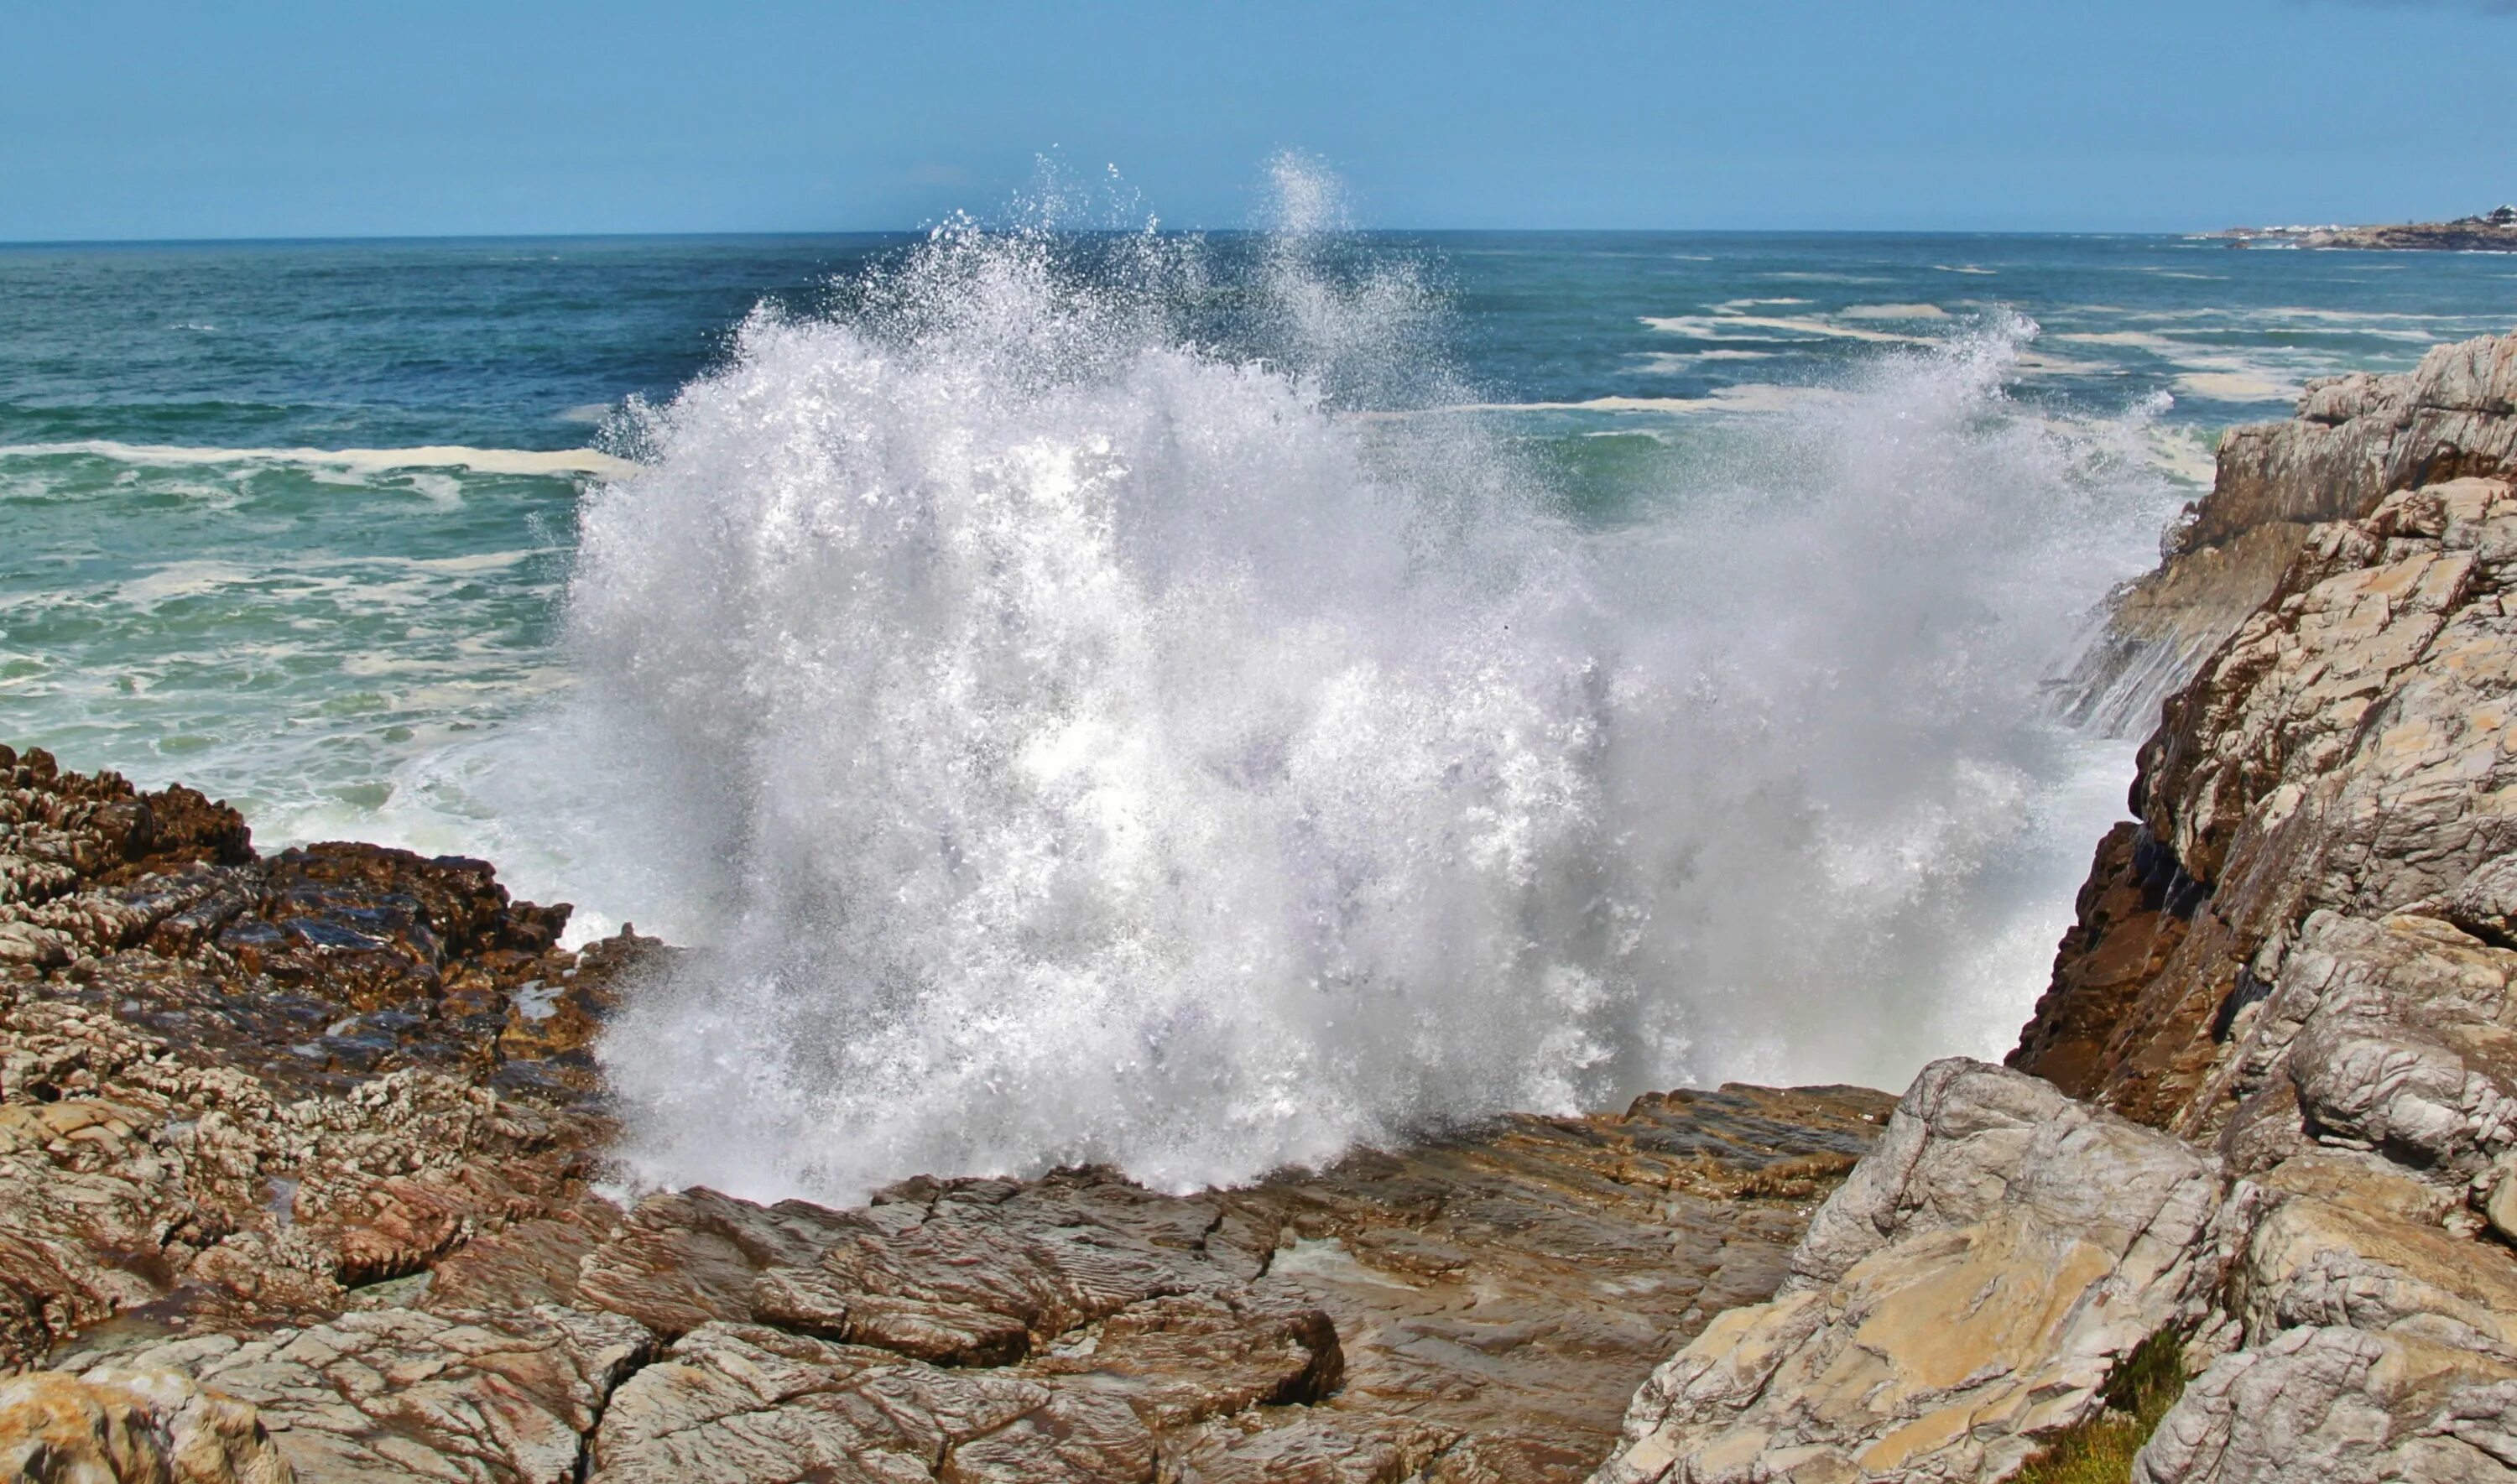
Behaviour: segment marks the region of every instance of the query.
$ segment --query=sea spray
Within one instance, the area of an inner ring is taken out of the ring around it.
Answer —
[[[1402,264],[1353,264],[1350,242],[1293,232],[1238,275],[1192,240],[993,233],[956,223],[820,318],[754,315],[728,365],[645,416],[646,469],[588,499],[570,612],[584,687],[567,728],[620,759],[619,813],[669,800],[682,896],[709,941],[638,989],[602,1042],[638,1180],[846,1200],[893,1177],[1109,1162],[1164,1187],[1234,1180],[1505,1109],[1567,1110],[1723,1076],[1897,1081],[1930,1049],[1996,1049],[2034,992],[2014,932],[1985,967],[2046,843],[2036,811],[2086,760],[2041,717],[2034,693],[2087,609],[2148,550],[2164,490],[2117,442],[2016,415],[1999,389],[2027,326],[1995,321],[1939,351],[1883,355],[1835,399],[1742,428],[1701,476],[1614,512],[1574,516],[1484,419],[1427,409],[1463,401],[1431,348],[1430,297]],[[1236,305],[1237,345],[1198,331],[1216,299]]]

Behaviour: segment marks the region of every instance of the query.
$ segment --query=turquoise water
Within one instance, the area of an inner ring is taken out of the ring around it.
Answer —
[[[2095,836],[2120,810],[2132,744],[2064,726],[2053,695],[2113,584],[2146,569],[2226,424],[2282,415],[2309,376],[2411,365],[2430,345],[2507,327],[2517,270],[2509,258],[2243,251],[2176,238],[1528,234],[1143,237],[965,233],[917,237],[0,248],[0,736],[154,784],[181,778],[238,804],[265,844],[344,836],[488,856],[524,895],[577,903],[580,936],[631,919],[703,950],[631,1005],[603,1046],[642,1179],[846,1198],[893,1177],[1110,1161],[1167,1186],[1230,1180],[1501,1109],[1608,1107],[1642,1089],[1739,1080],[1900,1084],[1930,1055],[2001,1053],[2035,996]]]
[[[629,448],[604,430],[629,398],[660,401],[726,357],[733,329],[754,306],[845,307],[854,277],[912,239],[849,237],[0,248],[0,683],[10,738],[151,782],[190,778],[238,802],[267,840],[362,831],[513,849],[474,811],[395,814],[393,804],[448,746],[514,724],[572,678],[554,643],[580,493]],[[2309,375],[2410,365],[2428,345],[2507,326],[2517,265],[2494,257],[2249,252],[2157,237],[1458,234],[1369,239],[1363,257],[1411,261],[1438,302],[1422,349],[1532,464],[1569,505],[1601,522],[1686,486],[1741,425],[1799,416],[1878,363],[2013,313],[2039,326],[2005,377],[2020,407],[2060,418],[2135,419],[2161,466],[2185,482],[2206,477],[2208,441],[2225,423],[2278,415]],[[1231,265],[1255,243],[1224,239],[1185,322],[1227,349],[1236,334]]]

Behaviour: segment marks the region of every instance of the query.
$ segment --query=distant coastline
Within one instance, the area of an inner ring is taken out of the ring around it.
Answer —
[[[2234,247],[2269,247],[2325,249],[2478,251],[2517,251],[2517,206],[2502,205],[2489,212],[2445,222],[2362,226],[2238,227],[2204,234]]]

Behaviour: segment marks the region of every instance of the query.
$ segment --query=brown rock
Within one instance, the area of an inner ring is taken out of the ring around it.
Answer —
[[[536,974],[565,981],[576,957],[548,948],[566,912],[511,903],[481,865],[357,847],[323,847],[257,861],[234,813],[180,788],[142,796],[116,775],[80,776],[31,752],[0,770],[0,1365],[31,1363],[75,1336],[88,1353],[197,1329],[307,1322],[351,1302],[345,1289],[411,1275],[478,1235],[576,1206],[608,1124],[577,1110],[584,1082],[570,1069],[507,1056],[497,1038],[513,988]],[[442,990],[455,980],[490,986],[491,1012],[473,1020],[450,1012]]]
[[[584,1442],[613,1388],[644,1358],[651,1342],[644,1330],[616,1316],[546,1307],[521,1314],[442,1316],[399,1308],[348,1315],[321,1326],[250,1340],[223,1335],[171,1342],[133,1354],[127,1364],[178,1372],[253,1406],[298,1477],[306,1481],[442,1479],[554,1484],[576,1477]]]
[[[0,1479],[84,1484],[289,1484],[293,1474],[252,1407],[167,1371],[100,1368],[81,1378],[46,1372],[0,1378]]]
[[[591,1188],[606,1135],[591,1038],[661,945],[627,934],[572,954],[552,946],[566,911],[511,902],[480,863],[337,844],[256,858],[198,796],[149,794],[11,754],[0,802],[0,1365],[148,1365],[244,1399],[301,1477],[679,1477],[1575,1479],[1597,1463],[1638,1379],[1723,1308],[1770,1295],[1809,1214],[1875,1137],[1891,1100],[1853,1088],[1669,1093],[1600,1118],[1522,1118],[1229,1192],[1166,1197],[1097,1169],[1031,1180],[910,1180],[856,1210],[747,1203],[704,1190],[652,1195],[624,1212]]]

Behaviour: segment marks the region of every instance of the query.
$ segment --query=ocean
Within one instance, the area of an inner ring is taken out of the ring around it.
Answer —
[[[2064,727],[2052,692],[2112,585],[2146,569],[2227,424],[2281,416],[2309,376],[2410,367],[2428,346],[2508,327],[2517,262],[2489,255],[2265,252],[2178,237],[1542,233],[1065,234],[959,229],[902,235],[0,247],[0,737],[149,784],[187,781],[243,809],[262,846],[350,837],[490,857],[520,895],[577,903],[579,937],[635,922],[704,951],[634,1003],[605,1044],[642,1176],[834,1197],[900,1175],[1107,1160],[1170,1186],[1228,1180],[1498,1109],[1596,1107],[1648,1087],[1738,1078],[1898,1084],[1930,1053],[2002,1050],[2031,1004],[2098,830],[2120,814],[2131,742]]]

